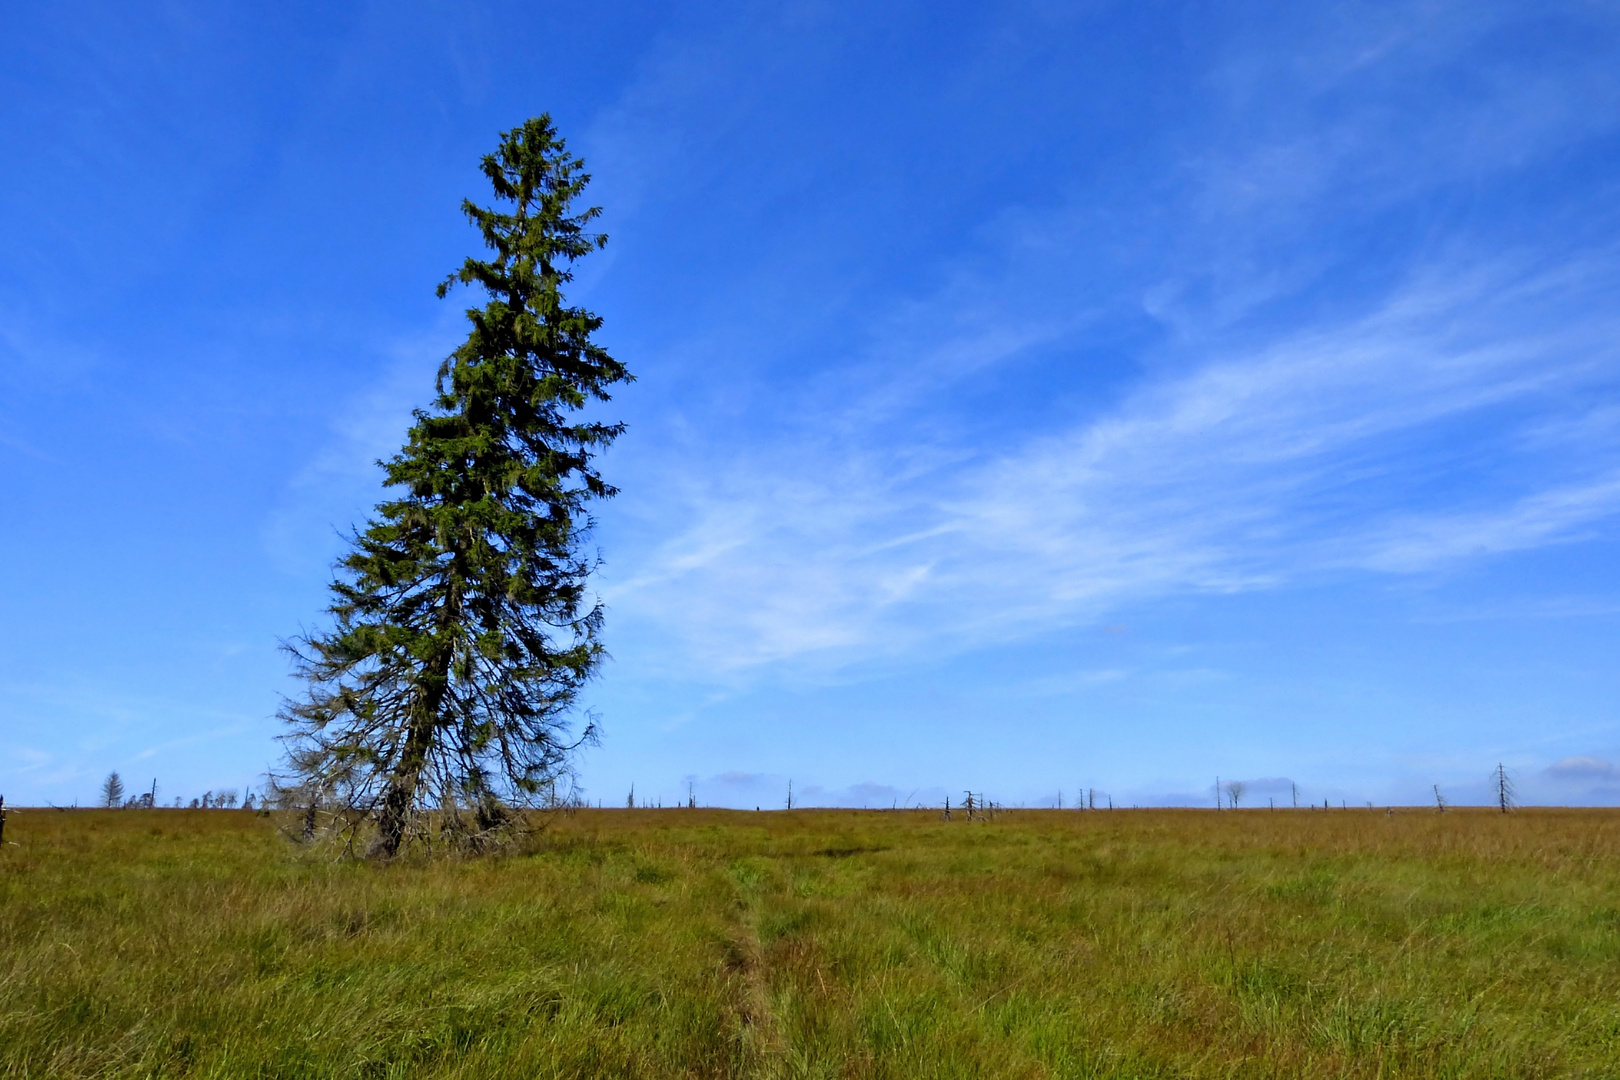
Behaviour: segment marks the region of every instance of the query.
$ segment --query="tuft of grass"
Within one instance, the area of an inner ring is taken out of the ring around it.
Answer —
[[[1406,812],[1011,811],[990,822],[942,822],[931,812],[760,812],[590,810],[554,819],[531,851],[493,859],[375,864],[325,861],[280,839],[272,820],[234,811],[28,811],[12,817],[0,863],[0,1077],[1276,1077],[1606,1077],[1620,1074],[1620,814],[1606,811]]]

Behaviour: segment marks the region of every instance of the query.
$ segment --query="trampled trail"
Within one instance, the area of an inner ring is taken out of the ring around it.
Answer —
[[[739,1043],[742,1076],[757,1080],[771,1080],[782,1075],[786,1054],[786,1041],[770,1005],[764,953],[756,927],[757,910],[746,888],[737,887],[729,907],[729,935],[726,943],[723,968],[729,986],[733,1021],[732,1037]]]

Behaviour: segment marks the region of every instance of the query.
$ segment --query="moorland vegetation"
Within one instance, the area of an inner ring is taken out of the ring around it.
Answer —
[[[1003,811],[991,822],[917,811],[742,812],[684,809],[562,812],[501,857],[353,860],[286,840],[297,820],[237,811],[25,811],[13,814],[0,858],[0,1077],[1279,1077],[1609,1077],[1620,1054],[1620,815],[1605,810],[1435,811]]]

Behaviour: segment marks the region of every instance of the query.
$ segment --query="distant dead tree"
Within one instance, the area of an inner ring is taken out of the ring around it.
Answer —
[[[1239,807],[1246,790],[1246,783],[1240,780],[1234,780],[1227,783],[1226,788],[1230,806],[1235,809]]]
[[[156,792],[157,782],[154,777],[150,791],[127,797],[122,803],[122,807],[126,809],[153,809],[156,805]]]
[[[1444,813],[1447,808],[1447,802],[1443,796],[1437,784],[1434,784],[1433,789],[1436,805],[1436,809],[1438,813]]]
[[[102,803],[105,808],[122,808],[124,797],[124,785],[118,772],[114,771],[109,773],[102,785]]]
[[[1499,764],[1493,775],[1493,779],[1500,811],[1505,814],[1509,812],[1517,806],[1514,785],[1506,772],[1504,764]]]

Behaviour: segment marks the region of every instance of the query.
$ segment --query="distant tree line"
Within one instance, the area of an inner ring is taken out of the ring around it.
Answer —
[[[153,780],[150,790],[134,795],[127,796],[124,783],[118,771],[113,771],[104,779],[101,790],[101,807],[120,809],[155,809],[158,805],[156,800],[157,780]],[[239,795],[236,789],[223,789],[219,791],[209,790],[202,795],[191,799],[188,807],[192,809],[235,809],[240,803],[241,809],[255,810],[255,797],[251,790]],[[187,804],[177,796],[169,808],[186,808]]]
[[[308,833],[321,814],[333,815],[345,808],[343,800],[325,797],[314,785],[283,785],[274,782],[258,800],[250,789],[239,796],[236,789],[210,790],[188,802],[191,809],[231,809],[264,810],[277,809],[297,811],[308,819]],[[102,783],[100,805],[106,808],[135,809],[156,809],[156,778],[148,791],[129,796],[119,772],[113,770]],[[533,804],[539,809],[571,811],[588,807],[581,790],[574,786],[565,794],[559,793],[557,778],[550,778]],[[1513,781],[1505,765],[1498,765],[1490,775],[1494,803],[1506,814],[1519,805]],[[982,793],[967,792],[955,808],[970,820],[980,817],[990,818],[1006,808],[987,799]],[[1238,809],[1249,785],[1239,780],[1223,782],[1216,778],[1217,809]],[[1080,788],[1071,808],[1079,810],[1099,810],[1099,793],[1094,789]],[[633,785],[625,804],[628,808],[663,808],[662,798],[637,800]],[[1452,805],[1435,784],[1433,790],[1436,811],[1443,813]],[[1300,809],[1298,785],[1289,783],[1292,808]],[[686,808],[697,808],[695,790],[690,783]],[[947,797],[943,809],[944,820],[952,819],[952,803]],[[1103,809],[1114,809],[1113,797],[1102,794]],[[1061,790],[1056,797],[1057,809],[1066,808]],[[791,783],[786,802],[788,810],[794,807]],[[170,807],[185,808],[189,805],[176,797]],[[1331,808],[1330,801],[1324,800],[1321,809]],[[1275,799],[1269,808],[1277,809]]]

